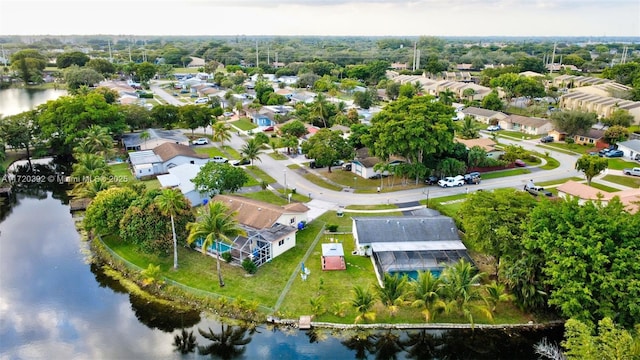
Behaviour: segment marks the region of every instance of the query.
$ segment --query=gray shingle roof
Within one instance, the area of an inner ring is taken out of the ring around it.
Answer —
[[[411,216],[412,217],[358,218],[353,218],[358,236],[358,240],[360,244],[369,244],[377,242],[399,242],[432,241],[454,241],[459,240],[457,229],[454,221],[450,218],[442,216],[431,217]]]

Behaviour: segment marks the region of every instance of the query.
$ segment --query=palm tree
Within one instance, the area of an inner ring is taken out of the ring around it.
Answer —
[[[388,308],[391,315],[393,316],[398,310],[400,305],[404,304],[404,298],[406,295],[406,291],[407,281],[406,276],[401,276],[398,274],[391,275],[385,272],[382,286],[378,285],[376,287],[378,297],[383,304]]]
[[[190,232],[186,241],[190,244],[197,240],[202,239],[201,249],[203,254],[206,254],[206,249],[214,244],[216,245],[217,272],[220,286],[224,287],[224,283],[221,272],[220,265],[220,258],[219,241],[231,244],[232,242],[231,238],[241,235],[246,235],[245,231],[239,227],[238,223],[234,218],[238,213],[232,212],[224,203],[216,201],[200,208],[197,221],[187,224],[187,230]]]
[[[425,321],[429,322],[433,319],[435,310],[444,308],[444,303],[440,298],[440,294],[442,285],[442,281],[437,277],[433,275],[430,271],[419,271],[416,281],[411,283],[411,293],[414,300],[411,306],[418,307],[422,307],[423,309],[422,313],[425,317]]]
[[[224,146],[224,142],[231,139],[231,131],[229,126],[224,122],[217,122],[212,125],[212,139],[216,142],[220,142],[222,148]]]
[[[104,158],[98,155],[91,153],[80,153],[75,155],[77,161],[72,167],[73,170],[71,176],[77,178],[82,179],[91,177],[92,178],[101,176],[106,175],[110,173],[110,169],[107,164]]]
[[[105,190],[114,186],[115,184],[106,177],[98,177],[90,181],[86,181],[80,182],[75,184],[73,190],[71,191],[71,195],[77,198],[94,198],[100,191]]]
[[[354,286],[353,290],[354,296],[351,303],[359,315],[355,319],[355,324],[360,320],[374,320],[376,316],[375,311],[370,311],[375,303],[375,299],[373,295],[370,291],[359,286]]]
[[[171,221],[173,239],[174,261],[174,269],[178,269],[177,239],[176,235],[174,218],[179,210],[186,209],[188,205],[186,199],[179,189],[163,189],[161,193],[155,197],[154,201],[157,205],[161,213],[165,216],[169,216]]]
[[[187,332],[186,329],[182,329],[181,334],[175,334],[174,339],[173,347],[174,345],[174,350],[179,352],[182,354],[187,354],[195,351],[196,345],[197,347],[197,342],[196,338],[193,334],[193,332]]]
[[[139,136],[141,140],[143,140],[146,148],[146,141],[150,138],[150,134],[149,132],[145,130],[146,131],[141,132]]]
[[[487,300],[491,305],[491,312],[495,313],[497,305],[500,302],[508,301],[513,299],[513,295],[506,293],[506,287],[504,284],[496,282],[497,281],[493,281],[485,287],[487,294]]]
[[[492,315],[487,305],[486,307],[486,300],[482,293],[481,280],[486,274],[478,271],[468,262],[462,259],[454,265],[449,266],[442,272],[441,276],[443,283],[443,292],[448,301],[445,311],[449,312],[455,310],[464,315],[473,326],[474,322],[473,311],[478,311],[484,314],[487,318],[492,319]],[[477,301],[482,301],[485,305],[477,305]]]
[[[455,94],[450,89],[446,89],[446,90],[439,93],[439,97],[440,101],[441,102],[446,105],[451,105],[453,102]]]
[[[208,332],[198,329],[199,333],[204,337],[212,341],[211,345],[203,346],[198,346],[198,351],[200,355],[215,355],[223,359],[229,359],[236,358],[243,354],[245,350],[245,346],[252,341],[251,337],[245,338],[248,329],[246,328],[226,325],[221,323],[221,333],[214,333],[210,327]]]
[[[474,139],[479,137],[479,132],[474,119],[470,116],[465,116],[462,125],[460,129],[460,134],[463,139]]]
[[[319,94],[315,97],[315,101],[312,104],[312,112],[314,116],[322,121],[324,129],[327,127],[327,121],[329,117],[329,113],[327,100],[325,95],[321,93],[317,93]]]
[[[261,158],[259,157],[263,152],[263,144],[258,141],[254,138],[252,138],[247,141],[245,145],[243,145],[240,151],[247,160],[248,158],[251,162],[252,166],[255,159],[261,162]]]
[[[74,149],[75,152],[96,154],[102,156],[106,159],[114,153],[113,139],[109,133],[109,129],[101,126],[93,125],[87,129],[85,135]]]

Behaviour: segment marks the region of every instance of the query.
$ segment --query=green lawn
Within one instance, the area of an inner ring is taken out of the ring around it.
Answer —
[[[280,206],[285,205],[289,202],[284,196],[280,196],[269,190],[263,190],[261,191],[243,194],[241,196],[261,201]]]
[[[501,130],[497,132],[497,136],[501,136],[522,140],[527,140],[536,139],[542,137],[539,135],[531,135],[515,131]]]
[[[119,164],[110,165],[111,172],[113,176],[120,178],[121,177],[125,177],[129,179],[134,180],[135,178],[132,173],[130,169],[128,163],[117,163]]]
[[[251,122],[252,121],[248,118],[239,118],[241,119],[231,122],[230,123],[230,124],[244,131],[248,131],[257,128],[257,127],[258,126]]]
[[[608,168],[611,169],[618,170],[622,170],[625,168],[629,168],[638,167],[638,162],[628,161],[618,158],[609,158],[608,164]]]
[[[286,160],[287,158],[288,157],[283,154],[274,152],[270,152],[272,153],[268,153],[268,157],[269,156],[276,160]]]
[[[304,178],[313,183],[316,185],[320,186],[327,189],[337,191],[342,191],[343,188],[339,186],[334,185],[311,173],[306,173],[305,175],[304,173]]]
[[[484,173],[481,174],[481,179],[492,179],[513,176],[527,174],[531,172],[529,169],[523,168],[515,168],[513,169],[496,171],[492,172]]]
[[[261,180],[265,181],[269,184],[277,182],[277,181],[265,172],[255,165],[251,166],[247,166],[248,173],[253,174],[255,178]]]
[[[561,152],[573,154],[577,153],[578,154],[588,154],[589,152],[598,151],[598,149],[594,146],[588,146],[575,144],[559,143],[548,143],[544,145],[555,149],[556,150],[560,150]]]
[[[607,175],[603,177],[603,180],[614,183],[633,188],[640,188],[640,177],[629,176],[623,175]]]
[[[536,185],[545,187],[550,186],[562,184],[570,180],[581,182],[579,181],[584,181],[584,179],[579,177],[569,177],[571,178],[566,178],[555,180],[548,181],[544,182],[536,182]]]
[[[216,156],[220,156],[225,157],[228,155],[224,153],[217,147],[197,147],[193,149],[195,150],[195,152],[199,154],[207,154],[210,158]]]

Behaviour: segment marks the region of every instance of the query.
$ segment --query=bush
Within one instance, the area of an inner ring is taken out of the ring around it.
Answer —
[[[245,271],[250,274],[252,274],[256,273],[257,269],[257,267],[255,263],[250,259],[249,258],[245,258],[242,263],[242,266]]]
[[[336,224],[329,224],[326,226],[327,230],[327,231],[332,232],[337,232],[338,228],[338,225]]]
[[[231,253],[227,251],[221,254],[222,259],[226,262],[229,263],[232,261],[232,257]]]

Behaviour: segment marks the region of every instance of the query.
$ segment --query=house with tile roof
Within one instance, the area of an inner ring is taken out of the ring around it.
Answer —
[[[554,128],[554,127],[551,121],[547,119],[532,117],[511,114],[506,118],[499,121],[498,123],[502,129],[513,131],[516,131],[531,135],[541,135],[546,134]]]
[[[309,208],[301,203],[291,203],[284,206],[280,206],[240,196],[226,195],[216,195],[210,200],[224,203],[231,211],[236,213],[235,217],[241,227],[247,232],[247,236],[239,236],[232,240],[233,244],[228,250],[234,259],[240,263],[246,258],[252,259],[255,264],[259,266],[282,254],[296,245],[296,232],[303,227],[308,220],[307,213]]]
[[[476,120],[483,123],[488,124],[496,124],[500,121],[507,118],[509,116],[499,111],[490,110],[476,107],[466,107],[461,112],[466,116],[471,116]]]
[[[627,211],[631,213],[635,213],[638,211],[640,202],[640,189],[630,189],[613,192],[605,192],[582,183],[571,180],[561,185],[556,188],[558,192],[558,196],[562,198],[571,197],[578,197],[581,204],[590,201],[602,202],[605,205],[615,197],[617,197],[622,203]]]
[[[418,271],[430,271],[437,275],[446,267],[464,259],[469,262],[473,263],[467,252],[466,248],[460,239],[457,228],[452,218],[439,216],[403,216],[381,217],[352,217],[352,225],[355,248],[358,254],[370,256],[377,277],[380,283],[385,273],[405,275],[415,279]]]
[[[487,157],[492,157],[490,158],[498,159],[504,152],[504,151],[496,147],[497,143],[489,138],[467,139],[462,139],[456,138],[455,141],[459,143],[464,144],[468,151],[475,146],[481,147],[487,153]]]
[[[594,146],[598,148],[604,148],[610,145],[603,140],[605,132],[606,131],[598,129],[591,128],[585,131],[581,131],[574,135],[573,137],[575,144],[581,145],[585,145]]]

